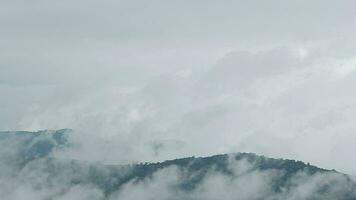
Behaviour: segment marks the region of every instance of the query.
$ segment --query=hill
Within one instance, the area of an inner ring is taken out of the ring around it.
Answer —
[[[76,160],[61,160],[54,157],[53,152],[69,147],[68,136],[72,130],[64,129],[56,131],[26,132],[0,132],[0,153],[1,165],[0,180],[8,186],[15,186],[14,192],[7,191],[5,186],[0,190],[1,195],[11,199],[16,193],[16,188],[28,187],[29,191],[39,195],[37,199],[71,199],[65,196],[77,194],[80,187],[79,193],[92,194],[84,199],[193,199],[287,199],[328,199],[349,200],[356,199],[356,183],[347,175],[331,170],[322,169],[315,166],[298,161],[283,159],[273,159],[251,153],[243,153],[216,155],[207,157],[195,157],[183,158],[154,163],[141,163],[126,165],[105,165],[98,163],[88,163]]]

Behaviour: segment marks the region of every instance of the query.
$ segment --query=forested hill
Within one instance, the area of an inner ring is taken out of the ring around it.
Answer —
[[[46,190],[44,199],[53,199],[64,195],[76,187],[91,188],[87,191],[97,191],[98,199],[127,199],[138,194],[142,194],[141,199],[237,199],[314,199],[330,199],[347,200],[356,199],[356,184],[350,177],[336,171],[323,169],[299,161],[269,158],[251,153],[242,153],[218,155],[206,157],[194,157],[175,159],[157,163],[142,163],[127,165],[106,165],[98,163],[89,163],[78,160],[60,160],[55,158],[52,153],[65,148],[69,148],[68,135],[72,130],[64,129],[57,131],[27,132],[0,132],[0,144],[3,149],[0,153],[1,165],[0,180],[22,184],[26,183],[32,185],[30,189],[40,193]],[[1,188],[0,193],[6,193]]]

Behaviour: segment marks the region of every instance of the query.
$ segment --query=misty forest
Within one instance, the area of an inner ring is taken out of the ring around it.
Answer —
[[[356,200],[356,50],[356,1],[350,0],[251,0],[247,1],[239,0],[88,0],[0,0],[0,200]]]

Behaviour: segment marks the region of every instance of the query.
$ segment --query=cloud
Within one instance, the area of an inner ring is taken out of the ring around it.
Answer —
[[[72,128],[76,131],[71,136],[71,141],[78,146],[57,156],[109,163],[124,163],[141,160],[155,161],[184,156],[213,154],[226,152],[251,151],[276,157],[286,157],[310,161],[327,168],[335,168],[354,174],[356,164],[351,158],[353,150],[354,131],[353,122],[355,97],[352,91],[355,80],[355,25],[354,2],[345,0],[336,3],[332,1],[265,2],[255,1],[193,1],[174,1],[169,3],[159,0],[148,3],[137,1],[64,1],[53,3],[38,1],[30,4],[21,0],[1,2],[0,23],[2,27],[0,43],[0,91],[1,95],[0,130],[27,130]]]

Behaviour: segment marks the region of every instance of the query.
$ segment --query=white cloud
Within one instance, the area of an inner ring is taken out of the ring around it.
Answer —
[[[295,158],[315,163],[327,168],[336,168],[355,175],[356,163],[347,157],[352,157],[354,133],[355,95],[353,95],[355,50],[355,14],[353,1],[298,1],[294,2],[228,1],[174,1],[169,3],[157,0],[150,3],[135,1],[75,1],[48,2],[42,1],[29,2],[19,1],[1,1],[0,23],[2,27],[0,44],[0,130],[74,128],[76,132],[71,139],[80,146],[64,155],[76,158],[114,163],[142,160],[159,160],[190,155],[205,155],[225,152],[252,151],[271,156]],[[118,152],[113,156],[107,152]]]

